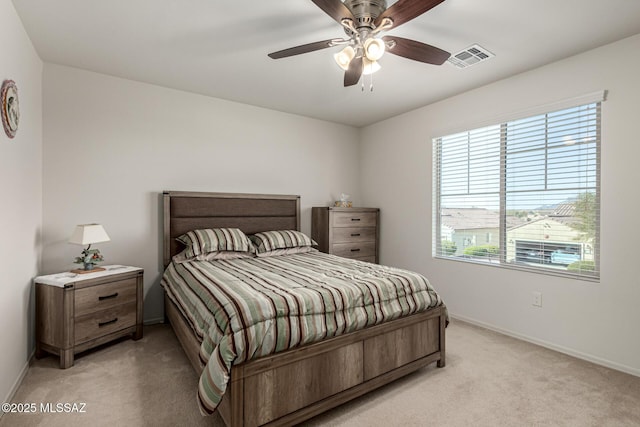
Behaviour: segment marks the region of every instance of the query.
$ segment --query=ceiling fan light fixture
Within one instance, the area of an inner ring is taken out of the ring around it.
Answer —
[[[365,75],[369,75],[374,73],[380,70],[381,69],[381,65],[376,61],[372,61],[367,58],[368,57],[363,57],[363,70],[362,74]]]
[[[342,26],[346,36],[341,39],[332,39],[309,43],[267,54],[271,59],[280,59],[333,47],[340,45],[345,47],[333,56],[335,61],[344,72],[344,86],[349,87],[359,83],[363,74],[370,75],[381,69],[379,62],[387,49],[394,55],[429,64],[440,65],[451,57],[450,53],[431,45],[395,36],[379,36],[382,32],[395,28],[421,15],[435,7],[446,0],[392,0],[392,5],[387,7],[388,0],[311,0],[323,11]]]
[[[335,61],[339,67],[346,71],[348,68],[351,61],[355,56],[355,50],[351,46],[347,46],[338,53],[334,54]]]
[[[374,62],[380,59],[383,55],[386,47],[385,43],[382,39],[376,38],[370,38],[365,41],[364,46],[364,53],[367,59]]]

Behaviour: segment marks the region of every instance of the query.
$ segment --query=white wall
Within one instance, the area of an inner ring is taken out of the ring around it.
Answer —
[[[640,376],[640,275],[638,271],[638,215],[640,211],[638,192],[640,148],[637,136],[640,95],[639,67],[640,35],[632,37],[451,98],[362,129],[361,142],[361,178],[364,205],[381,207],[381,262],[417,270],[427,275],[442,294],[454,315],[585,358],[635,374]],[[609,95],[602,108],[602,143],[601,282],[593,283],[436,259],[432,259],[432,167],[431,138],[452,132],[494,123],[501,115],[596,91],[607,88]],[[536,308],[531,305],[533,291],[542,291],[544,307]]]
[[[145,319],[152,322],[163,318],[162,292],[159,283],[162,269],[160,193],[165,190],[292,194],[301,195],[303,231],[310,233],[311,206],[325,206],[344,192],[357,196],[359,192],[358,130],[350,127],[117,78],[46,63],[44,71],[44,182],[43,273],[53,273],[74,267],[72,261],[82,247],[68,244],[67,240],[76,224],[94,222],[103,224],[112,241],[97,245],[108,263],[136,265],[145,268]]]
[[[9,140],[0,124],[0,193],[2,197],[2,208],[0,212],[0,258],[1,262],[0,277],[0,322],[2,326],[2,350],[0,354],[0,397],[4,403],[12,394],[27,366],[27,361],[34,348],[34,298],[32,280],[37,274],[40,260],[40,234],[42,222],[42,104],[41,86],[42,78],[42,64],[25,32],[10,0],[0,0],[0,84],[6,79],[14,80],[17,84],[21,117],[17,135]]]

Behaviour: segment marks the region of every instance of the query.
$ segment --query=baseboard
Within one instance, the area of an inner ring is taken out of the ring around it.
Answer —
[[[518,339],[528,342],[583,360],[599,365],[629,374],[635,376],[640,377],[640,369],[635,368],[604,359],[569,348],[558,345],[499,327],[459,315],[450,313],[451,318],[465,322]]]
[[[28,358],[20,372],[8,394],[2,402],[11,402],[15,395],[23,380],[27,373],[32,360],[35,355],[35,349]],[[0,420],[5,412],[0,411]]]
[[[144,325],[150,325],[164,323],[164,317],[160,317],[160,318],[149,319],[145,319],[143,322]]]

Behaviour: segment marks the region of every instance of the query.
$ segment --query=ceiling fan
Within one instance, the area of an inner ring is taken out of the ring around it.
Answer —
[[[345,70],[344,83],[345,87],[357,84],[363,74],[370,74],[380,69],[378,61],[386,51],[399,56],[430,64],[441,65],[450,57],[450,53],[436,47],[410,39],[387,35],[381,37],[380,33],[397,27],[432,9],[445,0],[399,0],[388,8],[386,0],[312,0],[318,7],[343,26],[348,37],[331,39],[302,45],[271,53],[267,56],[278,59],[341,45],[346,46],[333,57],[338,65]]]

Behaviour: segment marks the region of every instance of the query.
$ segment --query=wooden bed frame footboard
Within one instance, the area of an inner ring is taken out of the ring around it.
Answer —
[[[445,367],[445,313],[442,306],[431,310],[310,345],[301,347],[234,366],[231,371],[230,382],[218,411],[228,426],[294,425],[373,390],[434,362],[440,367]],[[174,303],[165,296],[165,312],[196,371],[199,375],[203,368],[198,355],[200,344]]]
[[[229,384],[218,410],[227,426],[294,425],[384,385],[434,362],[440,367],[445,367],[445,339],[446,311],[442,306],[426,311],[313,344],[304,346],[243,363],[232,367]],[[300,204],[298,196],[232,194],[227,193],[164,192],[164,266],[179,249],[174,242],[175,237],[189,229],[227,226],[240,228],[248,234],[260,231],[300,228]],[[204,367],[199,357],[200,343],[187,321],[174,303],[165,294],[165,313],[196,372],[200,374]]]

